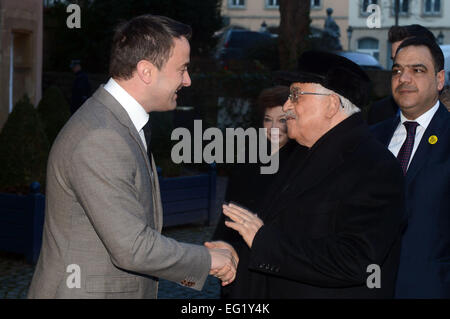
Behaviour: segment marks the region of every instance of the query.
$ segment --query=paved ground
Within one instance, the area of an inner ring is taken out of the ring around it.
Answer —
[[[0,253],[0,299],[12,299],[25,298],[33,274],[34,266],[27,264],[22,256],[4,253]],[[174,298],[181,299],[195,299],[199,298],[204,299],[219,298],[220,286],[219,280],[211,276],[209,276],[203,290],[199,292],[165,280],[160,280],[159,289],[159,298],[166,299],[170,299]],[[210,239],[215,227],[215,219],[211,226],[193,225],[163,229],[163,234],[167,236],[183,242],[202,244]],[[216,209],[219,213],[219,208],[222,202],[227,181],[225,177],[217,177],[217,198]]]

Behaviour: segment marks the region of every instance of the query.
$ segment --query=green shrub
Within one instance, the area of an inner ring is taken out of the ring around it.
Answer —
[[[43,97],[39,103],[37,109],[49,141],[49,144],[52,145],[57,135],[61,129],[65,124],[70,117],[70,109],[68,104],[62,92],[58,87],[52,86],[47,89],[44,93]]]
[[[43,186],[45,182],[46,165],[49,149],[49,143],[39,116],[36,110],[30,102],[28,97],[24,96],[15,106],[0,134],[0,189],[4,191],[11,188],[20,189],[24,188],[27,189],[32,182],[37,181]]]

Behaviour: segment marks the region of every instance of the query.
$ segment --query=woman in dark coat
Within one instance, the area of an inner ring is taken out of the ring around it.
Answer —
[[[258,99],[258,104],[261,115],[263,127],[267,129],[267,139],[268,147],[273,157],[278,151],[279,161],[279,170],[274,174],[261,174],[260,167],[268,164],[256,163],[249,163],[237,165],[230,176],[225,198],[225,202],[234,202],[254,212],[258,212],[262,210],[261,204],[263,200],[267,195],[267,191],[272,182],[280,173],[284,164],[292,152],[297,149],[304,149],[297,143],[289,139],[287,135],[287,129],[285,115],[282,110],[282,106],[287,99],[289,92],[289,88],[284,86],[276,86],[262,91]],[[255,280],[251,280],[252,276],[258,276],[257,273],[251,272],[247,269],[248,261],[248,257],[250,250],[241,237],[237,232],[225,226],[225,216],[221,214],[217,227],[213,235],[212,240],[217,241],[223,241],[231,244],[236,251],[239,257],[239,262],[237,270],[236,278],[233,283],[222,288],[222,298],[230,299],[241,298],[250,298],[248,292],[258,288],[249,286]],[[271,128],[279,128],[279,135],[271,134]]]

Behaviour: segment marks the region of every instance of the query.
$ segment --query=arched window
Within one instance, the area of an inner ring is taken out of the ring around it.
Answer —
[[[378,60],[379,60],[379,42],[377,39],[371,38],[363,38],[359,40],[358,41],[358,46],[357,51],[360,52],[369,54],[373,56]]]

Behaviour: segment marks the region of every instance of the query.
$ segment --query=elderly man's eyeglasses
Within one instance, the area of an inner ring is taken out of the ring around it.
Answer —
[[[332,94],[329,94],[325,93],[307,92],[301,91],[298,89],[292,89],[288,97],[291,102],[294,103],[298,102],[299,96],[304,95],[317,95],[328,96]]]
[[[303,95],[312,95],[327,96],[334,95],[331,93],[325,93],[307,92],[301,91],[298,89],[294,88],[293,90],[292,88],[288,97],[291,103],[297,103],[300,96]],[[341,99],[339,96],[339,100],[342,107],[344,107],[342,103]]]

